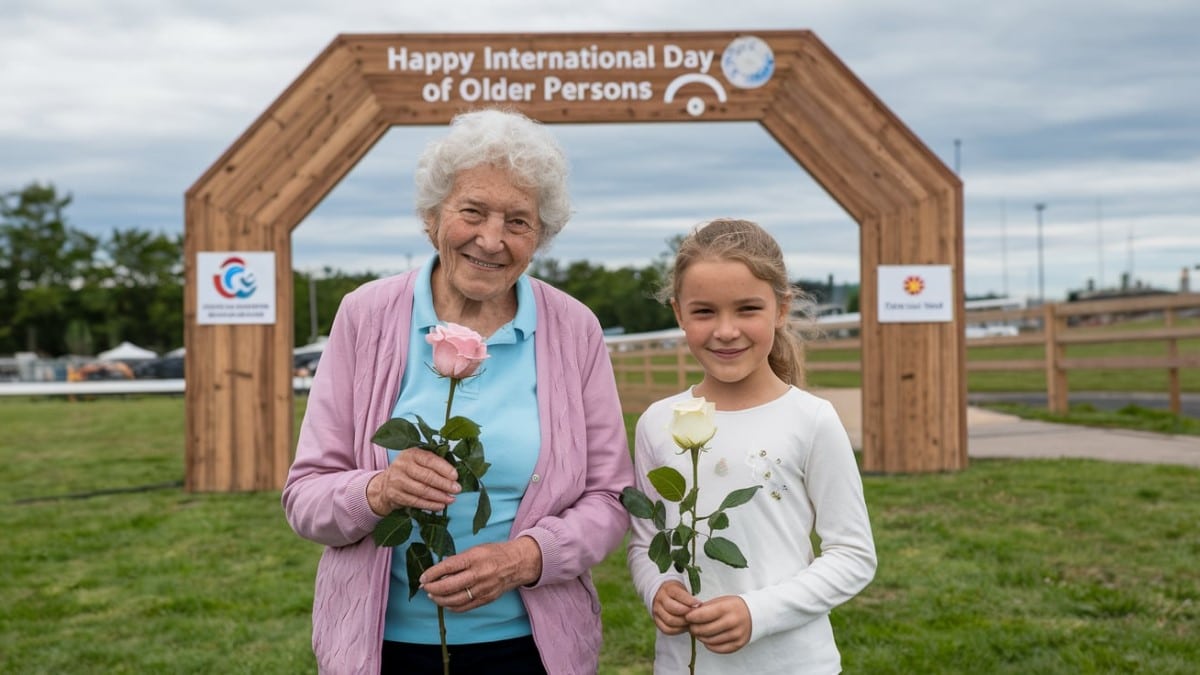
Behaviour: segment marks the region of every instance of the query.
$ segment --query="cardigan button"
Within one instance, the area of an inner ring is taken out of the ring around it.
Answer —
[[[537,473],[533,474],[531,478],[531,482],[536,483],[540,482],[540,477]]]

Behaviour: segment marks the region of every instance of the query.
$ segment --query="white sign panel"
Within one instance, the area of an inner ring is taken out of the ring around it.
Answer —
[[[877,268],[878,294],[878,322],[885,323],[949,322],[953,320],[953,277],[950,265],[882,265]]]
[[[274,324],[276,320],[275,255],[271,252],[228,251],[224,252],[197,252],[197,324]]]

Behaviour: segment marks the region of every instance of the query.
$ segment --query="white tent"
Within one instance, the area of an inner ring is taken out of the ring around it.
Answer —
[[[100,353],[97,357],[99,361],[128,361],[147,360],[157,358],[157,354],[150,350],[145,349],[126,341],[111,349]]]

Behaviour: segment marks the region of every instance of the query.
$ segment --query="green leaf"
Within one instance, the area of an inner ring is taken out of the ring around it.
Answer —
[[[647,476],[651,483],[663,498],[673,502],[678,502],[683,498],[686,488],[686,481],[681,473],[670,466],[663,466],[650,471]]]
[[[735,507],[745,503],[751,500],[756,492],[763,486],[757,485],[751,487],[735,490],[727,495],[720,505],[718,510],[722,510]]]
[[[421,538],[431,551],[441,558],[456,554],[455,547],[453,539],[449,532],[446,524],[440,523],[423,523],[420,528]]]
[[[381,425],[372,438],[372,442],[385,448],[396,450],[403,450],[415,447],[424,447],[416,427],[406,419],[400,418],[392,418]]]
[[[465,450],[466,455],[460,461],[451,461],[459,475],[458,481],[464,493],[478,491],[482,485],[481,477],[487,472],[491,465],[483,459],[482,444],[475,448],[469,448]],[[470,442],[469,439],[460,442],[459,446]]]
[[[666,510],[665,503],[661,500],[656,500],[653,506],[652,521],[656,528],[661,530],[666,528]]]
[[[420,587],[419,577],[427,569],[434,564],[430,551],[424,544],[414,543],[407,549],[405,558],[408,577],[409,595],[410,601]]]
[[[689,550],[686,548],[677,548],[672,551],[671,557],[675,565],[676,571],[682,571],[688,566],[691,561],[691,556]]]
[[[482,454],[470,457],[460,462],[457,466],[461,473],[464,471],[471,474],[476,478],[482,478],[487,472],[491,465],[483,459]]]
[[[730,523],[728,515],[723,511],[718,511],[709,517],[709,525],[712,530],[718,530],[727,528]]]
[[[411,516],[418,526],[429,524],[448,524],[448,517],[438,512],[434,512],[413,508],[409,510]]]
[[[478,484],[479,492],[479,496],[476,510],[473,521],[473,534],[477,534],[487,523],[490,518],[492,511],[490,503],[490,498],[486,489],[482,483]]]
[[[417,426],[425,439],[430,445],[435,444],[435,439],[436,431],[431,426],[427,424],[423,418],[417,415]]]
[[[693,510],[698,496],[698,490],[694,486],[680,503],[680,509],[681,513]]]
[[[631,486],[623,489],[620,496],[620,500],[622,504],[631,515],[638,518],[648,519],[652,517],[652,505],[648,497],[641,491]]]
[[[673,544],[679,546],[687,546],[691,541],[694,536],[694,530],[688,525],[682,523],[674,528],[672,539]]]
[[[740,550],[735,543],[727,539],[719,537],[711,537],[705,543],[703,548],[706,555],[710,558],[735,568],[747,568],[747,562]]]
[[[648,550],[648,556],[658,567],[660,573],[664,573],[671,564],[670,547],[668,543],[666,533],[660,531],[651,540]]]
[[[388,514],[378,523],[373,531],[373,537],[376,544],[381,547],[392,547],[400,545],[407,541],[411,535],[413,524],[408,509],[397,509]]]
[[[477,438],[480,434],[481,429],[476,423],[465,417],[461,416],[454,416],[449,419],[441,429],[441,435],[448,440],[460,440],[468,438]]]
[[[462,439],[453,447],[453,455],[463,461],[467,461],[473,458],[483,460],[483,447],[478,438],[474,437]]]
[[[695,595],[699,594],[701,589],[700,570],[697,566],[692,565],[687,567],[687,571],[691,593]]]

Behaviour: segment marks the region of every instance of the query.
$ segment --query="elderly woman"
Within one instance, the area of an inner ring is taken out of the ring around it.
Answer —
[[[612,369],[596,317],[578,301],[524,274],[534,254],[561,230],[569,216],[566,157],[545,127],[517,113],[483,110],[456,116],[446,137],[428,145],[416,168],[417,210],[436,253],[420,270],[368,283],[344,297],[313,383],[295,457],[282,496],[287,519],[297,534],[326,546],[318,568],[313,609],[313,646],[321,672],[443,672],[437,607],[444,609],[452,670],[465,673],[595,673],[601,641],[600,606],[588,570],[621,544],[629,522],[618,493],[634,479]],[[477,535],[470,529],[478,494],[462,491],[451,463],[419,447],[392,452],[370,442],[375,430],[390,418],[442,420],[448,384],[433,371],[427,332],[444,322],[464,325],[485,337],[489,356],[479,374],[457,385],[453,412],[479,423],[491,468],[485,477],[493,514]],[[409,578],[402,550],[376,546],[371,532],[384,515],[402,506],[447,513],[457,552],[420,574],[421,590],[409,599]]]

